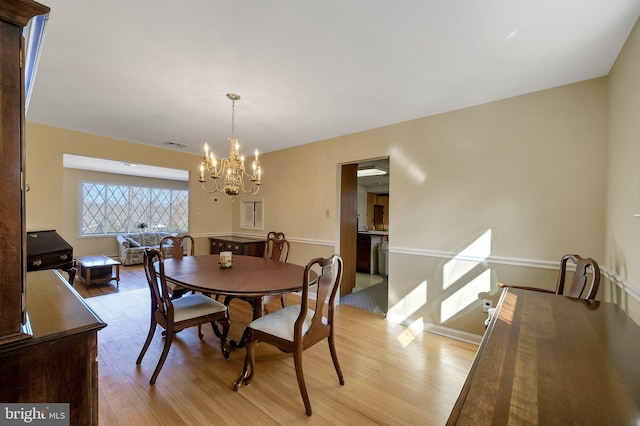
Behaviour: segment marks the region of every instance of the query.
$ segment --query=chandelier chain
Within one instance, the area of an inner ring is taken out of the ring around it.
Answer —
[[[235,99],[232,99],[232,109],[231,128],[231,137],[235,139]]]

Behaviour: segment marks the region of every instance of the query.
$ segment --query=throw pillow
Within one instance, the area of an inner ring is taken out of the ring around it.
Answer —
[[[141,245],[136,241],[129,237],[128,238],[127,236],[126,241],[128,241],[131,247],[140,247]]]

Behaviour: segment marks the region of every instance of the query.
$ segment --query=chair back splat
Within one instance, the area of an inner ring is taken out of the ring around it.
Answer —
[[[194,254],[194,240],[192,236],[188,235],[181,235],[179,236],[165,236],[160,242],[160,251],[163,253],[170,248],[173,258],[182,258],[185,254],[193,256]]]
[[[264,258],[286,263],[288,259],[290,251],[290,242],[285,238],[285,234],[281,232],[270,231],[265,242]],[[271,302],[272,300],[279,299],[280,303],[283,308],[286,306],[285,294],[284,293],[279,296],[275,295],[263,297],[263,304],[266,313],[267,309],[266,304]]]
[[[268,235],[269,235],[265,243],[264,258],[278,261],[287,263],[290,249],[290,244],[288,240],[284,237],[284,233],[271,231]]]
[[[557,284],[555,290],[550,290],[533,287],[510,285],[502,283],[498,283],[498,287],[505,288],[509,287],[551,293],[590,300],[594,300],[598,292],[600,280],[600,269],[598,264],[593,258],[583,258],[576,254],[565,254],[561,260]],[[567,294],[564,292],[569,260],[575,265],[575,271]],[[591,280],[588,279],[588,273],[591,273]]]
[[[160,251],[163,255],[170,249],[173,258],[182,259],[186,255],[193,256],[195,248],[193,236],[187,235],[181,235],[179,236],[166,236],[162,238],[159,245]],[[182,287],[172,283],[167,283],[171,298],[175,299],[183,296],[187,291]]]
[[[567,272],[567,264],[570,260],[575,266],[575,270],[567,296],[577,298],[582,298],[590,300],[595,299],[599,288],[600,278],[600,268],[596,261],[590,258],[583,258],[578,255],[572,254],[568,254],[562,257],[560,271],[556,290],[556,294],[564,295],[564,289]],[[591,279],[587,290],[589,268],[591,271]]]
[[[345,383],[336,352],[334,335],[335,303],[342,277],[343,261],[339,255],[334,255],[329,258],[316,258],[309,262],[305,268],[303,279],[303,287],[300,305],[291,305],[253,320],[249,325],[250,337],[246,345],[246,356],[243,371],[234,385],[236,392],[241,386],[250,384],[255,372],[255,349],[258,342],[268,343],[293,354],[296,376],[307,415],[311,415],[312,411],[302,369],[302,351],[327,338],[331,356],[340,384]],[[311,287],[315,288],[315,301],[311,296]]]

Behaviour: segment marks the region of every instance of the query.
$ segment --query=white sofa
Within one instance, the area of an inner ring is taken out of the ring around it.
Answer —
[[[143,264],[143,254],[146,247],[159,248],[160,241],[167,235],[178,235],[174,233],[162,232],[140,232],[138,233],[133,233],[117,235],[117,240],[119,248],[119,256],[120,262],[124,265],[128,265]],[[164,250],[165,257],[172,257],[171,247],[169,247]]]

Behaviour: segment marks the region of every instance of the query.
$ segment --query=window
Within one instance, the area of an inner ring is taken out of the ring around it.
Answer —
[[[81,235],[101,235],[141,231],[138,225],[142,223],[147,224],[147,230],[151,231],[186,232],[188,228],[188,190],[181,190],[83,182],[81,186]]]
[[[263,198],[258,199],[246,199],[241,201],[240,210],[240,229],[264,230],[263,217]]]

